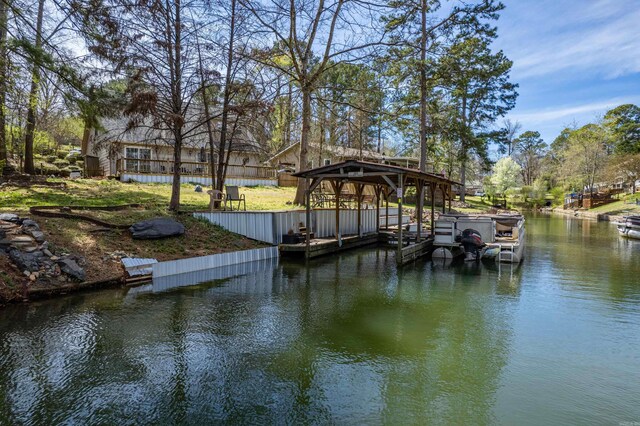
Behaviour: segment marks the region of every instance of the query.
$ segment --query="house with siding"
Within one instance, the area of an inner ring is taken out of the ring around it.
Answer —
[[[92,175],[112,176],[124,181],[171,183],[173,179],[173,156],[174,150],[171,135],[164,131],[150,130],[143,127],[128,130],[126,120],[106,120],[103,124],[105,130],[95,133],[90,139],[87,149],[87,163],[92,165]],[[242,186],[255,186],[259,185],[272,186],[278,185],[275,168],[264,163],[268,156],[250,133],[245,131],[241,136],[235,138],[234,147],[228,158],[226,184]],[[201,131],[184,142],[181,153],[181,178],[183,182],[192,182],[211,186],[210,152],[207,132]],[[217,162],[218,153],[214,151],[214,162]],[[219,138],[219,132],[213,136]]]

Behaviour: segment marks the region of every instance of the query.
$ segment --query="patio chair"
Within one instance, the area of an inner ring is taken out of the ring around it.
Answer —
[[[222,208],[224,205],[224,195],[222,191],[216,190],[210,190],[206,192],[210,195],[210,200],[209,207],[211,211]]]
[[[226,195],[224,200],[225,210],[228,202],[231,211],[233,211],[233,202],[238,201],[238,210],[240,210],[241,203],[244,207],[245,212],[246,210],[246,203],[244,194],[239,194],[239,190],[237,186],[225,186],[226,190]]]

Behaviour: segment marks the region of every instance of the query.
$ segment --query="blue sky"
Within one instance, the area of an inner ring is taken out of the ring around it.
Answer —
[[[609,109],[624,103],[634,103],[640,105],[640,0],[503,0],[506,6],[498,23],[499,36],[495,43],[495,48],[502,49],[513,62],[512,81],[520,84],[517,106],[510,113],[508,118],[519,121],[523,126],[522,130],[538,130],[547,143],[551,143],[563,128],[574,123],[581,125],[595,121]]]

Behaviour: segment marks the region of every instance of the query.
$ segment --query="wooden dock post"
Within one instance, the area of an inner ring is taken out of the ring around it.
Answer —
[[[420,242],[421,238],[422,218],[424,199],[424,185],[422,181],[418,181],[416,185],[416,198],[417,196],[416,205],[417,227],[417,237],[416,242]]]
[[[397,264],[401,265],[402,263],[403,234],[402,211],[403,200],[404,192],[404,177],[401,173],[398,176],[398,189],[397,193],[398,197],[398,239]]]
[[[435,227],[434,223],[435,217],[435,185],[436,184],[432,183],[430,184],[431,198],[431,236],[434,237],[435,235]]]
[[[305,240],[306,244],[305,256],[308,260],[310,257],[310,245],[311,223],[311,192],[308,178],[305,179],[306,187],[306,225],[305,223],[306,231],[306,236]]]

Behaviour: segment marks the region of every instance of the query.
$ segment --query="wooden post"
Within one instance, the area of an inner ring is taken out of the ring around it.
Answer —
[[[358,237],[360,238],[362,237],[361,220],[361,207],[363,188],[364,184],[356,183],[355,186],[357,201],[357,227]]]
[[[446,200],[445,202],[446,196],[446,186],[445,184],[441,184],[440,186],[442,194],[442,200],[443,204],[442,209],[442,213],[445,214],[446,212]]]
[[[423,194],[424,183],[421,179],[416,182],[416,210],[415,208],[417,219],[417,235],[416,242],[420,242],[421,238],[422,217],[423,207],[423,198],[424,192]]]
[[[448,185],[448,208],[450,214],[451,212],[452,194],[452,186],[450,185]]]
[[[387,230],[388,232],[389,226],[389,199],[390,193],[389,191],[385,191],[385,199],[386,205],[385,210],[386,208],[385,226],[385,230]]]
[[[430,184],[431,194],[431,237],[435,237],[435,227],[434,223],[435,217],[435,189],[436,185],[433,183]]]
[[[381,193],[381,189],[382,189],[380,185],[376,185],[375,187],[376,203],[376,223],[375,228],[377,233],[379,231],[380,223],[380,204],[381,200],[380,199]]]
[[[340,196],[344,183],[333,180],[332,179],[331,183],[334,190],[335,198],[335,236],[338,242],[340,248],[342,244],[340,230]]]
[[[311,211],[310,193],[311,193],[309,185],[309,179],[307,178],[305,179],[306,187],[306,225],[305,223],[306,229],[306,239],[305,237],[306,242],[305,255],[308,260],[310,257],[310,243],[311,221],[311,214],[310,209]]]
[[[401,265],[402,263],[403,234],[402,211],[403,200],[404,192],[404,178],[402,174],[398,174],[398,196],[398,239],[397,264]]]

